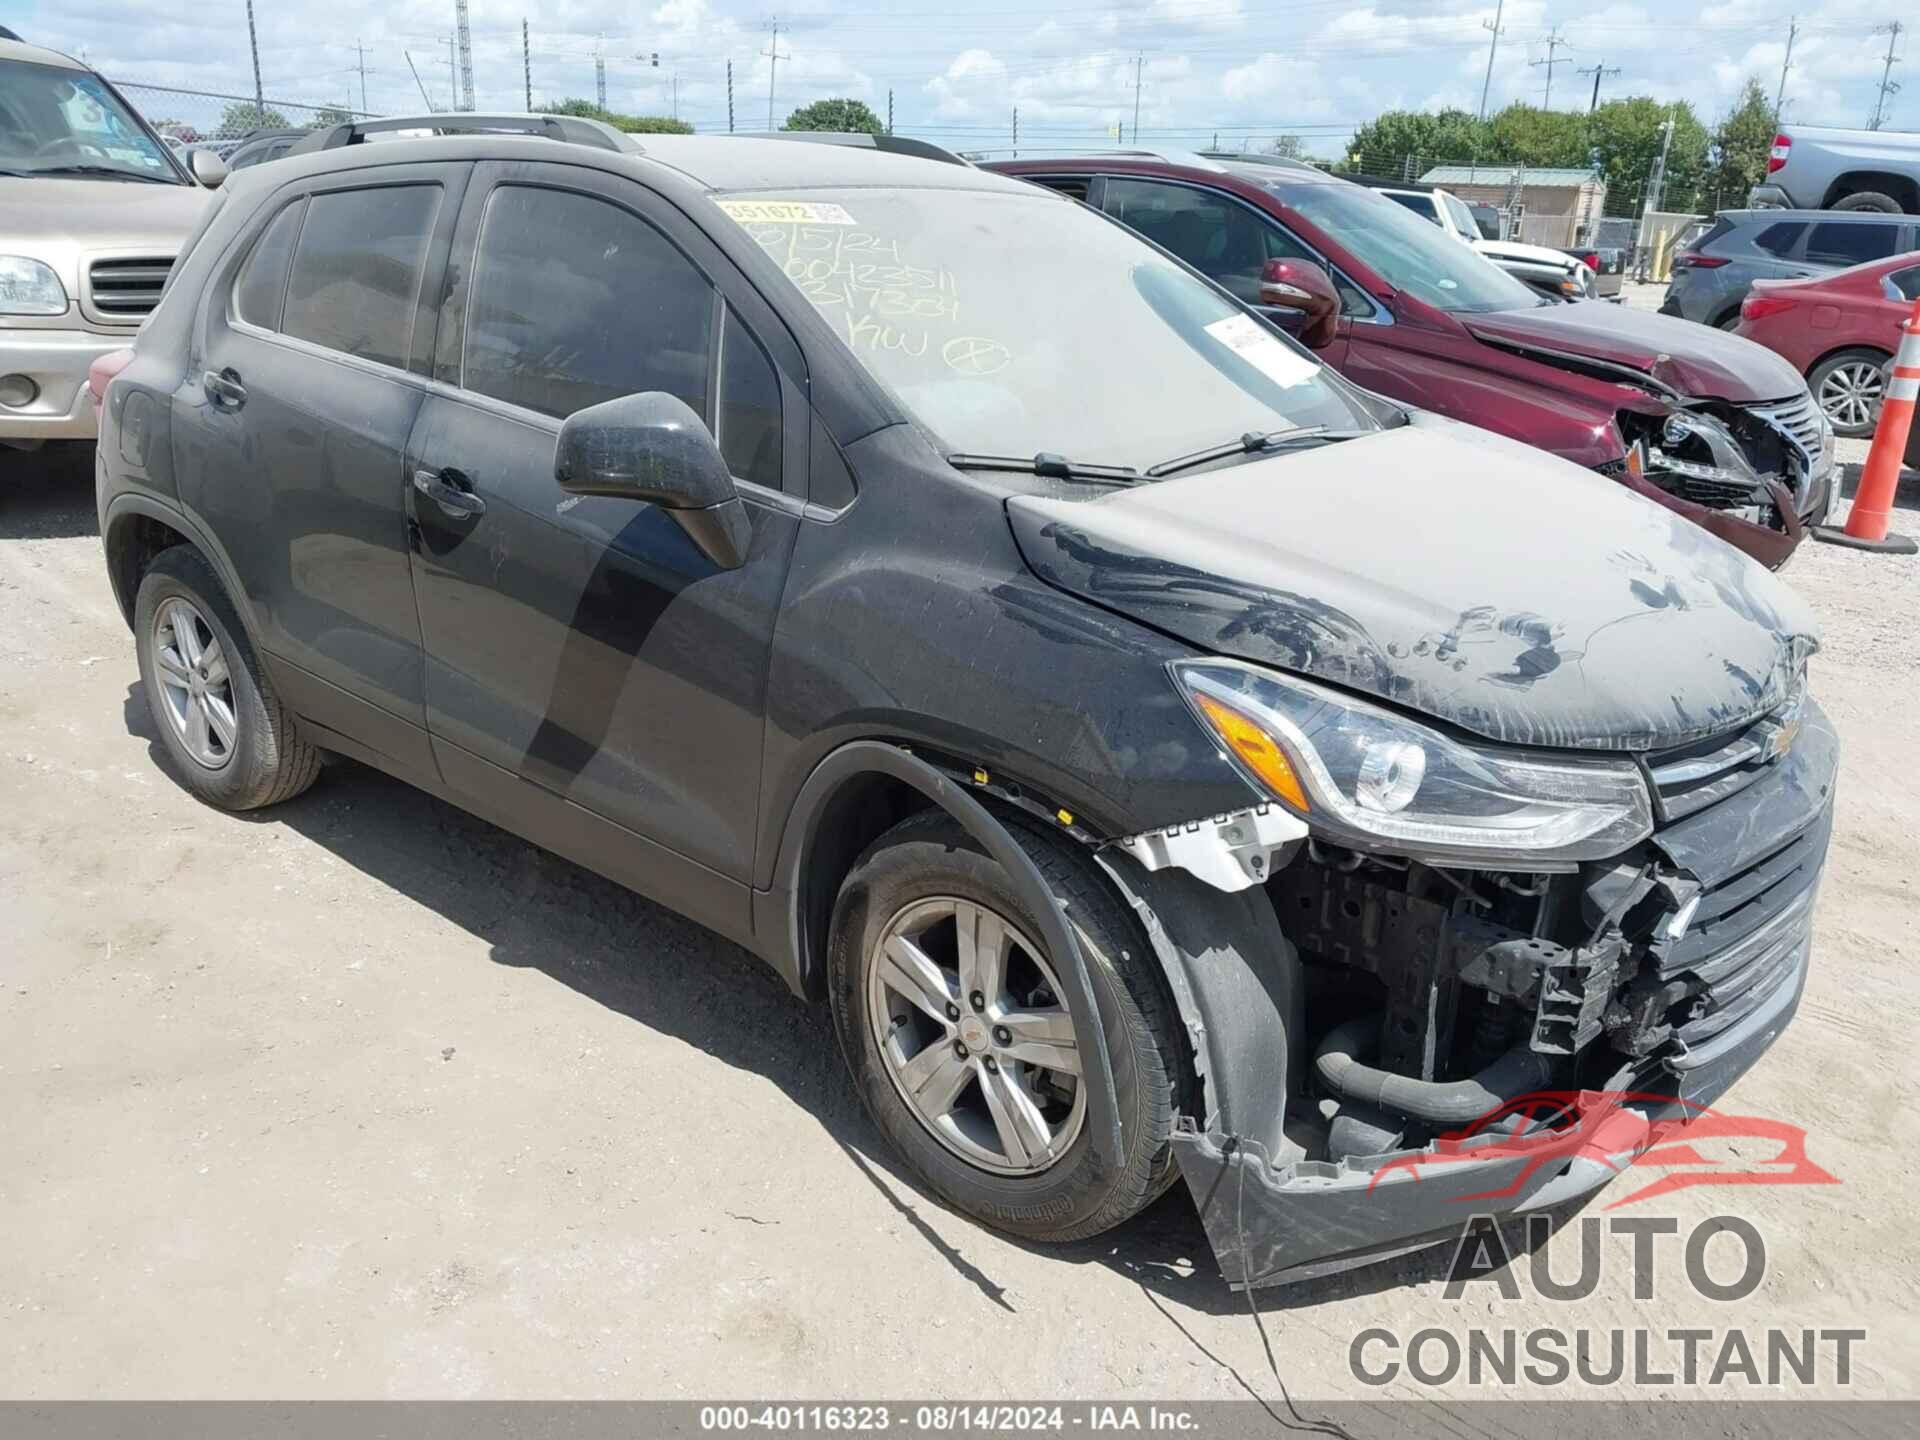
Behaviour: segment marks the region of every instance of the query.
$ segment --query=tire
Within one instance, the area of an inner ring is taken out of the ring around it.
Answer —
[[[246,811],[289,799],[311,786],[321,769],[321,752],[303,738],[260,665],[227,592],[205,558],[191,546],[179,545],[160,553],[144,573],[136,595],[134,625],[139,671],[157,731],[183,786],[201,800],[229,811]],[[209,665],[196,684],[180,647],[183,628]],[[205,717],[224,713],[232,735],[210,720],[196,732],[195,712]],[[225,685],[217,683],[220,668],[225,668]]]
[[[874,841],[844,882],[835,905],[828,958],[828,985],[838,1037],[856,1089],[868,1113],[924,1187],[942,1202],[997,1229],[1031,1241],[1066,1242],[1098,1234],[1132,1217],[1168,1188],[1177,1173],[1168,1141],[1192,1075],[1163,976],[1135,919],[1091,862],[1045,832],[1013,820],[1008,828],[1073,917],[1106,1036],[1124,1147],[1117,1166],[1099,1174],[1094,1167],[1085,1115],[1068,1141],[1057,1095],[1046,1110],[1060,1149],[1040,1168],[1016,1174],[964,1153],[906,1099],[896,1075],[901,1061],[884,1054],[874,998],[880,946],[897,922],[948,902],[985,908],[1025,940],[1042,929],[1001,868],[943,811],[911,816]],[[943,972],[961,1019],[943,1029],[892,991],[883,995],[893,1008],[885,1045],[911,1055],[939,1053],[944,1067],[949,1048],[975,1017],[956,966]],[[988,1111],[986,1086],[999,1042],[996,1030],[989,1054],[972,1053],[961,1067],[973,1073],[956,1093],[949,1136],[970,1125],[1005,1157],[1012,1152]],[[999,1081],[1044,1094],[1032,1064],[1001,1063]],[[1017,943],[1006,966],[1010,986],[1033,975]],[[938,922],[920,937],[929,955],[940,955]],[[1036,1012],[1045,1006],[1037,991],[1024,1002]]]
[[[1903,212],[1903,207],[1895,198],[1882,192],[1864,191],[1851,194],[1835,202],[1830,208],[1835,211],[1848,211],[1898,214]]]
[[[1886,368],[1891,358],[1885,353],[1865,346],[1841,350],[1820,360],[1807,375],[1808,388],[1841,437],[1859,438],[1872,435],[1877,425],[1879,401],[1884,398]]]

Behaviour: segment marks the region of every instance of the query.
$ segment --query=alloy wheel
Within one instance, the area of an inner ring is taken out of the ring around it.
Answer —
[[[196,606],[178,596],[167,599],[155,613],[152,642],[155,671],[160,682],[160,707],[174,733],[192,759],[209,770],[221,770],[231,760],[238,737],[238,723],[230,671],[220,641]]]
[[[1821,381],[1818,402],[1836,428],[1863,428],[1870,425],[1884,395],[1886,378],[1884,366],[1862,359],[1839,365],[1828,372]]]
[[[890,1079],[919,1122],[948,1150],[973,1165],[1003,1175],[1035,1175],[1061,1159],[1081,1130],[1085,1112],[1085,1089],[1073,1025],[1056,975],[1043,951],[1006,917],[974,901],[947,895],[914,901],[894,915],[879,935],[866,967],[869,1024]]]

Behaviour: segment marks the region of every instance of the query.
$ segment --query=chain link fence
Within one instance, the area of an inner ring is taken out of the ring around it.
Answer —
[[[253,96],[181,89],[134,82],[114,81],[116,88],[160,134],[181,145],[208,143],[229,148],[256,129],[292,130],[309,129],[366,117],[372,113],[353,109],[344,103],[336,105],[295,102],[269,98],[257,104]]]

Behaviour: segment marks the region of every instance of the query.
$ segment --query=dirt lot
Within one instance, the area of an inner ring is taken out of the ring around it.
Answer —
[[[743,953],[649,903],[366,769],[339,764],[303,799],[248,819],[198,806],[162,768],[127,633],[104,582],[85,454],[61,464],[0,458],[0,1396],[1233,1397],[1277,1393],[1243,1303],[1223,1290],[1183,1190],[1103,1241],[1047,1251],[999,1239],[920,1197],[895,1174],[844,1083],[828,1025]],[[1501,1298],[1489,1284],[1447,1301],[1444,1260],[1418,1258],[1261,1297],[1281,1368],[1297,1399],[1424,1393],[1365,1390],[1348,1373],[1348,1345],[1364,1327],[1866,1326],[1852,1394],[1920,1396],[1915,1225],[1920,815],[1920,563],[1809,545],[1787,570],[1828,627],[1815,681],[1847,747],[1834,851],[1818,914],[1815,970],[1798,1021],[1720,1108],[1799,1124],[1837,1186],[1686,1189],[1627,1211],[1696,1221],[1729,1210],[1751,1217],[1770,1247],[1765,1285],[1735,1307],[1695,1298],[1669,1263],[1653,1303],[1632,1300],[1626,1241],[1609,1237],[1600,1292],[1580,1306]],[[1557,1271],[1578,1265],[1577,1234],[1552,1242]]]

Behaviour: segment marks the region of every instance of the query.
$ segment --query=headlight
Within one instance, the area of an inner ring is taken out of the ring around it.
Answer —
[[[29,315],[60,315],[68,309],[68,297],[57,275],[44,263],[27,257],[0,255],[0,314]]]
[[[1632,761],[1549,756],[1463,742],[1389,711],[1311,684],[1237,662],[1177,662],[1170,668],[1196,714],[1248,780],[1306,819],[1319,836],[1358,848],[1420,854],[1438,863],[1487,862],[1498,864],[1563,863],[1614,856],[1652,832],[1651,798]]]

